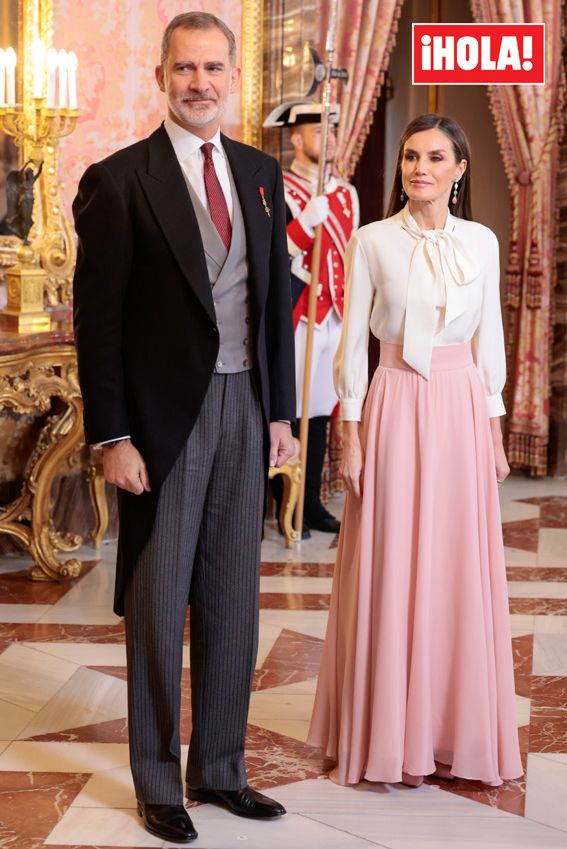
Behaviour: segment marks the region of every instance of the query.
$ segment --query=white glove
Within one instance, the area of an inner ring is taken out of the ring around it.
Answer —
[[[310,199],[303,210],[298,217],[301,224],[309,229],[313,229],[325,221],[329,214],[329,203],[328,198],[324,195],[316,196]]]

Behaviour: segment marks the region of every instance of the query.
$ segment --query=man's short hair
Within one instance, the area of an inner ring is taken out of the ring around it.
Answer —
[[[200,30],[209,30],[215,28],[219,29],[223,33],[227,39],[229,48],[229,56],[230,64],[233,68],[236,63],[236,42],[234,34],[230,29],[223,21],[213,14],[199,11],[192,11],[179,14],[170,21],[164,31],[161,44],[160,62],[162,66],[166,61],[172,34],[174,30],[178,28]]]

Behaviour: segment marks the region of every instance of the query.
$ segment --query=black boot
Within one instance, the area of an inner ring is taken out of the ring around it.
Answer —
[[[323,505],[320,500],[321,478],[324,461],[327,448],[327,426],[330,418],[326,416],[320,416],[309,419],[309,427],[306,470],[304,513],[306,523],[312,529],[335,534],[340,531],[340,523]]]

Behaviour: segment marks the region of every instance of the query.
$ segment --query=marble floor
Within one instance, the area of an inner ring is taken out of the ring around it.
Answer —
[[[322,849],[459,849],[468,847],[530,849],[567,848],[567,482],[512,477],[501,489],[516,677],[518,723],[526,777],[490,790],[477,782],[429,780],[416,790],[402,786],[364,783],[355,788],[340,788],[327,779],[322,753],[305,743],[328,607],[336,544],[328,535],[316,533],[297,550],[286,551],[272,524],[268,526],[262,554],[260,645],[249,720],[246,758],[251,784],[269,790],[288,807],[288,816],[275,823],[258,823],[236,818],[210,805],[199,805],[192,814],[199,833],[195,849],[306,849],[316,846]],[[0,556],[0,848],[31,849],[38,847],[143,847],[168,845],[144,832],[134,811],[135,799],[128,769],[124,633],[121,621],[112,612],[114,543],[97,552],[85,546],[79,553],[84,562],[83,575],[71,584],[31,583],[25,576],[30,561],[15,555]],[[182,745],[187,746],[189,725],[189,653],[185,654]],[[340,514],[341,498],[336,495],[330,507]]]

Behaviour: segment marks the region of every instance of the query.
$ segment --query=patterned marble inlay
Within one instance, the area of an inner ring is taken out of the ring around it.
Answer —
[[[44,846],[44,841],[91,776],[83,774],[28,772],[0,772],[0,806],[1,810],[0,845],[12,849],[38,849]]]
[[[539,506],[540,511],[539,524],[540,528],[559,528],[563,529],[567,528],[567,497],[559,496],[548,496],[544,497],[538,497],[519,499],[522,502]]]
[[[12,572],[5,572],[0,574],[0,597],[2,603],[23,604],[54,604],[67,594],[80,579],[57,582],[31,581],[28,577],[26,571],[19,570]],[[97,565],[97,561],[83,561],[81,572],[81,578],[90,572]]]
[[[0,683],[0,848],[39,849],[45,845],[90,849],[113,842],[130,848],[160,844],[143,831],[133,809],[135,798],[128,766],[128,733],[124,695],[126,677],[123,623],[85,625],[93,606],[104,616],[110,615],[114,546],[107,546],[99,563],[90,562],[79,580],[69,584],[30,583],[8,557],[0,566]],[[431,847],[432,810],[418,815],[420,792],[447,800],[447,826],[469,809],[479,823],[485,821],[490,846],[529,845],[496,837],[490,817],[504,811],[531,829],[550,827],[528,849],[542,846],[555,833],[561,846],[567,826],[567,795],[559,786],[567,771],[567,597],[567,547],[563,552],[567,498],[559,495],[560,485],[514,477],[502,487],[508,521],[503,526],[507,550],[514,667],[520,749],[527,776],[493,789],[478,782],[429,778],[420,790],[404,792],[393,785],[364,785],[365,797],[383,805],[388,823],[397,809],[405,822],[414,819],[426,849]],[[322,781],[331,767],[319,750],[305,744],[324,635],[336,539],[317,533],[301,549],[288,552],[270,537],[263,550],[259,657],[253,683],[246,752],[250,784],[262,789],[282,787],[272,795],[294,798],[293,783],[304,782],[312,795],[284,820],[291,833],[304,835],[308,822],[316,825],[312,844],[342,849],[376,844],[398,849],[399,823],[388,837],[381,820],[361,838],[356,828],[339,830],[333,806],[319,813],[309,807],[332,782]],[[194,813],[202,847],[223,849],[241,844],[271,849],[271,840],[257,842],[248,825],[205,805]],[[182,679],[181,734],[184,756],[191,732],[190,675],[186,650]],[[345,815],[351,822],[359,788],[341,788],[337,794],[346,801]],[[301,818],[301,826],[291,825],[293,816]],[[375,816],[365,807],[364,818]]]
[[[533,552],[537,552],[538,548],[539,531],[540,525],[539,519],[530,519],[526,520],[506,522],[503,525],[503,532],[504,544],[510,547]]]

